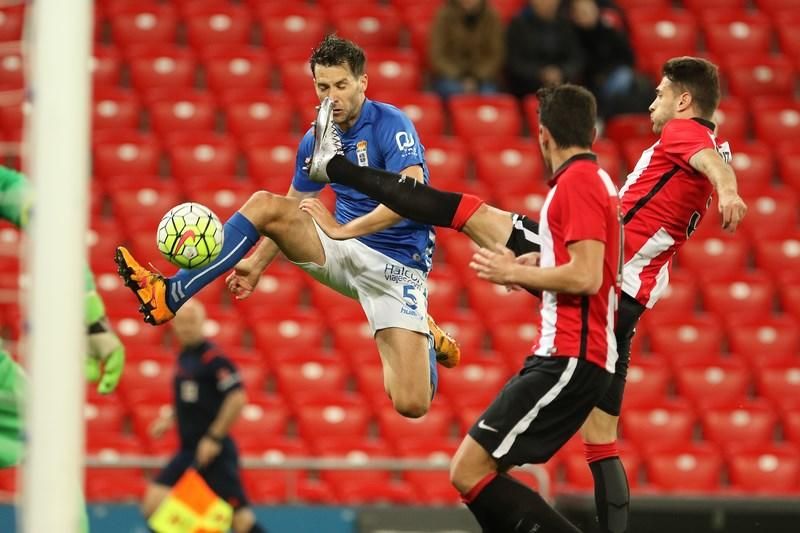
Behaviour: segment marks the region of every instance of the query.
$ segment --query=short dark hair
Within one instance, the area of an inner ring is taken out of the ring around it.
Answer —
[[[680,90],[689,92],[698,111],[703,118],[710,118],[719,105],[720,97],[720,84],[717,66],[709,61],[701,58],[684,56],[670,59],[663,65],[662,72],[665,77],[678,86]]]
[[[597,115],[597,106],[595,97],[585,88],[570,83],[558,86],[539,89],[536,94],[539,101],[539,123],[548,129],[559,148],[577,147],[590,148],[593,142]]]
[[[315,67],[317,64],[328,67],[333,66],[347,65],[356,78],[364,74],[366,63],[366,57],[363,49],[351,41],[339,37],[334,34],[327,35],[315,50],[314,49],[310,58],[310,65],[312,76],[315,76]]]

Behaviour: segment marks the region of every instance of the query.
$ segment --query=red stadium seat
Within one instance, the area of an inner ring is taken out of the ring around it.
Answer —
[[[282,318],[270,320],[255,320],[250,316],[254,337],[255,346],[268,353],[279,350],[289,350],[299,352],[321,349],[324,329],[320,316],[315,311],[292,311],[281,309]]]
[[[800,407],[800,365],[795,365],[791,366],[768,366],[759,370],[757,376],[758,390],[760,395],[771,401],[776,407],[785,408],[795,408]]]
[[[784,15],[792,11],[797,14],[797,10],[800,6],[800,1],[796,0],[756,0],[755,3],[756,7],[761,11],[766,13],[774,19],[779,19],[778,15]]]
[[[458,340],[463,353],[470,353],[479,352],[484,343],[484,339],[486,332],[484,326],[473,312],[458,309],[452,310],[448,313],[441,309],[436,318],[438,325]]]
[[[663,491],[680,493],[715,492],[719,490],[722,474],[722,457],[713,447],[694,444],[681,449],[670,451],[658,451],[648,456],[646,464],[649,486]]]
[[[800,332],[797,327],[796,321],[788,317],[771,318],[768,314],[763,316],[755,318],[748,322],[731,324],[728,334],[729,342],[732,350],[737,353],[748,354],[754,354],[769,353],[773,355],[780,354],[796,354],[800,348]]]
[[[490,331],[495,325],[536,316],[539,308],[540,299],[523,290],[515,291],[509,291],[505,286],[488,283],[472,283],[467,285],[467,291],[472,308],[476,310]]]
[[[193,176],[224,175],[234,175],[236,171],[236,163],[237,153],[235,144],[230,138],[206,132],[186,132],[182,136],[179,132],[169,136],[168,144],[168,152],[172,174],[181,179],[186,179]]]
[[[136,130],[139,126],[141,111],[140,103],[136,94],[128,90],[101,87],[95,90],[92,113],[92,126],[94,130],[109,129]]]
[[[377,101],[389,102],[403,111],[412,121],[426,149],[426,161],[431,165],[430,155],[431,142],[434,138],[442,142],[446,140],[439,137],[444,133],[444,110],[439,96],[433,93],[392,89],[376,90],[373,85],[373,78],[370,74],[369,97]],[[454,141],[449,137],[446,141]],[[438,173],[433,174],[438,177]]]
[[[15,41],[19,41],[22,36],[22,29],[24,17],[24,4],[15,6],[3,7],[0,11],[0,42]]]
[[[747,402],[740,406],[705,410],[701,414],[701,420],[705,439],[713,442],[721,447],[732,445],[761,445],[769,443],[773,438],[777,417],[776,412],[767,403],[753,402]]]
[[[439,181],[455,182],[466,179],[469,153],[464,142],[457,138],[430,136],[426,136],[420,133],[425,149],[425,157],[430,173],[432,185],[438,187]]]
[[[210,46],[222,44],[236,44],[243,45],[250,40],[252,23],[250,13],[245,7],[227,4],[212,4],[204,9],[196,9],[184,19],[188,33],[188,40],[191,46],[198,50]]]
[[[400,415],[391,406],[383,406],[377,410],[377,414],[380,436],[388,442],[396,443],[408,439],[419,439],[421,435],[433,439],[444,439],[452,437],[453,424],[454,420],[451,412],[444,406],[438,405],[420,418],[407,418]]]
[[[673,56],[689,55],[695,52],[697,44],[697,23],[693,15],[688,11],[665,8],[648,8],[627,9],[626,14],[631,32],[631,41],[638,56],[645,57],[650,53],[657,51],[669,54]]]
[[[256,504],[267,505],[273,505],[286,503],[288,499],[288,485],[299,483],[296,477],[300,477],[300,473],[295,471],[246,469],[241,472],[242,482],[249,500]]]
[[[514,193],[510,194],[504,194],[498,191],[494,192],[493,197],[499,207],[507,211],[531,217],[537,219],[542,206],[543,206],[547,193],[542,186],[542,189],[531,192],[527,194]],[[540,183],[544,186],[544,182]]]
[[[120,392],[128,405],[132,406],[142,403],[169,403],[172,398],[173,368],[151,359],[128,365],[120,382]]]
[[[337,34],[344,38],[357,42],[360,46],[368,48],[373,47],[397,47],[399,43],[399,38],[401,22],[395,9],[391,6],[370,5],[363,2],[351,4],[341,4],[337,1],[330,11],[331,19],[334,23]],[[372,54],[367,55],[372,62]]]
[[[435,317],[438,309],[451,309],[459,305],[460,300],[463,287],[452,271],[444,265],[435,265],[429,276],[427,281],[428,289],[428,303],[429,313]]]
[[[264,37],[264,43],[269,50],[288,49],[300,49],[306,51],[317,45],[325,34],[327,23],[324,12],[315,7],[293,3],[282,2],[278,4],[267,4],[259,11],[259,15]]]
[[[800,240],[797,238],[788,238],[784,239],[772,239],[755,242],[756,261],[757,266],[774,275],[778,276],[784,272],[790,273],[800,271]]]
[[[316,95],[309,89],[313,87],[313,77],[309,65],[308,54],[304,49],[288,48],[275,55],[283,91],[301,102],[310,104],[317,101]],[[304,130],[304,125],[309,123],[317,116],[314,110],[314,117],[308,117],[312,120],[301,120],[301,130]],[[297,106],[303,108],[309,106]],[[310,106],[312,112],[314,106]]]
[[[407,50],[390,48],[373,49],[368,52],[369,60],[367,66],[367,72],[369,76],[369,88],[377,92],[398,90],[403,91],[416,91],[420,85],[421,74],[417,59],[413,52]]]
[[[122,404],[118,401],[111,403],[92,403],[88,401],[83,405],[83,411],[86,428],[86,433],[90,440],[92,435],[97,434],[115,434],[122,433],[124,426],[126,415],[126,411]]]
[[[653,351],[666,354],[678,351],[689,353],[697,353],[718,352],[722,343],[723,331],[719,320],[712,316],[698,315],[689,315],[679,321],[657,322],[650,321],[650,344]],[[658,327],[652,327],[655,323]]]
[[[414,503],[414,490],[412,486],[403,480],[381,480],[365,479],[360,475],[362,471],[355,471],[352,478],[333,483],[333,490],[337,497],[338,503],[346,505],[377,505],[382,504],[401,505]]]
[[[739,276],[733,279],[708,283],[701,286],[705,309],[723,318],[755,318],[767,316],[773,311],[775,300],[775,289],[769,277],[762,273]]]
[[[265,133],[249,134],[242,141],[242,146],[247,163],[248,174],[257,184],[270,191],[282,194],[288,190],[295,172],[296,158],[296,152],[300,140],[295,136],[284,133],[275,134],[264,132]]]
[[[246,183],[237,183],[230,179],[229,183],[216,190],[204,189],[191,190],[191,200],[209,207],[223,222],[229,219],[233,214],[239,210],[252,195],[255,189],[250,185]]]
[[[154,136],[131,130],[111,130],[102,132],[95,132],[93,142],[93,170],[95,175],[103,179],[119,175],[157,175],[159,169],[160,147]]]
[[[797,195],[793,191],[782,188],[767,189],[756,195],[745,195],[744,198],[748,206],[747,223],[743,227],[755,242],[766,239],[786,236],[795,234],[800,228],[798,224],[798,210],[800,206]]]
[[[267,435],[271,437],[282,436],[286,433],[290,411],[280,398],[251,394],[246,405],[242,410],[241,415],[232,427],[231,434],[236,441],[252,440]]]
[[[778,105],[774,107],[765,107],[754,115],[756,133],[763,141],[772,142],[791,141],[796,142],[800,137],[800,104],[795,104],[791,105]]]
[[[9,87],[22,88],[24,84],[24,73],[22,53],[19,51],[7,50],[0,53],[0,83]]]
[[[93,55],[91,63],[92,78],[95,87],[108,87],[119,85],[122,66],[122,60],[119,52],[116,48],[109,46],[95,46],[93,50]]]
[[[652,135],[652,124],[648,114],[643,113],[639,114],[632,114],[618,115],[610,118],[605,128],[604,136],[619,144],[628,139],[650,136]]]
[[[765,54],[770,50],[772,31],[768,18],[762,13],[739,10],[714,10],[708,9],[703,12],[701,19],[705,34],[706,46],[712,53],[721,55],[742,53]]]
[[[182,89],[179,91],[171,90],[152,92],[148,95],[151,126],[158,135],[162,136],[179,131],[194,131],[209,132],[214,129],[216,120],[216,109],[214,99],[210,93],[203,91],[195,91]]]
[[[362,317],[347,319],[340,319],[330,324],[335,348],[343,352],[358,351],[369,349],[374,346],[374,335],[366,318]]]
[[[313,448],[316,455],[328,458],[339,458],[355,465],[362,464],[369,459],[387,457],[393,454],[385,441],[367,439],[362,436],[356,435],[348,436],[342,435],[337,438],[323,437],[313,442]],[[325,470],[321,472],[321,479],[336,488],[345,488],[349,486],[355,486],[368,481],[389,483],[390,479],[389,472],[384,470]]]
[[[372,414],[361,398],[354,395],[337,394],[325,400],[303,400],[301,404],[296,406],[296,419],[299,434],[317,447],[323,443],[319,440],[342,437],[349,438],[365,438]]]
[[[478,365],[468,361],[454,368],[440,374],[439,392],[450,399],[451,403],[460,409],[467,406],[484,408],[491,402],[497,393],[505,384],[510,377],[509,372],[505,365],[498,361],[491,364],[485,361]]]
[[[703,281],[730,277],[738,274],[745,270],[748,257],[748,247],[745,241],[739,240],[723,240],[714,238],[700,239],[694,238],[685,243],[678,255],[678,261],[681,268],[686,269]],[[713,212],[708,216],[714,216]]]
[[[723,140],[729,140],[742,139],[746,138],[749,128],[749,118],[747,109],[742,101],[734,97],[727,97],[721,101],[714,115],[713,120],[717,125],[718,132],[717,133],[718,137]],[[740,148],[740,144],[737,143],[733,145],[734,156]]]
[[[634,443],[639,449],[648,451],[681,449],[690,443],[692,439],[696,417],[687,404],[680,402],[669,402],[660,406],[640,409],[634,408],[626,408],[625,414],[621,419],[623,434],[624,438]]]
[[[722,11],[730,11],[736,13],[744,9],[746,2],[745,0],[683,0],[682,4],[696,15],[700,15],[708,10],[714,9],[718,9]]]
[[[735,54],[725,57],[722,63],[722,76],[727,81],[731,94],[746,99],[758,96],[784,96],[790,94],[794,85],[795,68],[787,57],[752,54]],[[759,113],[753,113],[753,117],[756,122],[757,137],[763,141],[773,137],[763,137],[758,127],[759,121]]]
[[[775,172],[775,159],[772,151],[767,144],[757,141],[747,142],[733,142],[732,146],[733,156],[731,164],[736,172],[738,189],[740,194],[747,197],[769,191]],[[753,226],[748,219],[748,228]],[[752,215],[751,211],[748,215]]]
[[[473,146],[473,151],[475,155],[476,173],[479,180],[490,186],[496,186],[500,181],[504,194],[535,192],[543,180],[544,166],[540,153],[535,143],[513,137],[498,137],[493,139],[478,140]]]
[[[625,175],[623,171],[623,163],[618,149],[615,143],[608,139],[597,138],[592,146],[592,150],[598,157],[598,163],[611,177],[613,181],[617,184],[624,182]]]
[[[118,318],[111,316],[111,325],[120,337],[123,343],[128,347],[132,344],[146,345],[149,346],[160,345],[165,333],[163,329],[150,327],[138,318],[133,318],[129,315],[136,312],[139,304],[132,294],[129,302],[125,309],[127,314]]]
[[[778,173],[782,182],[793,189],[796,193],[800,194],[800,145],[792,141],[779,143],[777,150]]]
[[[794,58],[796,60],[800,58],[800,35],[795,30],[800,22],[800,17],[798,9],[800,2],[794,9],[786,9],[775,13],[772,19],[776,27],[781,50],[787,55]]]
[[[180,203],[181,196],[175,186],[166,182],[158,184],[158,188],[154,187],[155,183],[144,183],[139,187],[134,186],[124,189],[120,188],[112,193],[112,206],[117,219],[122,221],[132,238],[135,231],[145,225],[150,231],[149,238],[152,244],[155,244],[155,230],[158,226],[158,222],[169,209]],[[133,224],[139,224],[135,228]]]
[[[712,366],[699,366],[693,365],[677,369],[676,374],[676,382],[679,393],[701,409],[720,407],[734,407],[740,404],[745,400],[750,384],[750,378],[748,369],[740,363],[730,362],[724,365],[720,364]]]
[[[248,89],[228,92],[224,93],[220,101],[225,111],[228,131],[238,138],[242,138],[248,134],[256,132],[273,133],[277,134],[290,131],[294,116],[290,99],[282,93],[276,92],[267,92],[261,89]]]
[[[783,430],[784,438],[796,445],[800,445],[800,408],[796,407],[784,410],[781,416],[781,421]]]
[[[728,459],[729,475],[732,488],[751,494],[796,494],[800,486],[800,457],[796,448],[789,446],[780,446],[772,445],[746,450],[739,450]]]
[[[157,88],[167,88],[171,87],[190,88],[194,84],[196,61],[194,55],[190,50],[171,46],[149,44],[132,47],[128,50],[131,79],[133,86],[139,91]]]
[[[529,322],[509,322],[497,324],[492,327],[490,331],[492,339],[492,346],[494,350],[504,354],[508,357],[516,358],[521,362],[524,357],[532,352],[532,347],[538,332],[537,327]]]
[[[667,390],[671,380],[671,374],[668,367],[660,361],[654,361],[640,357],[636,354],[633,358],[628,370],[624,398],[626,408],[639,408],[658,405],[662,404],[667,398]]]
[[[343,364],[323,357],[312,358],[303,356],[302,360],[296,361],[289,360],[278,362],[274,368],[278,390],[286,397],[291,397],[295,392],[309,390],[339,392],[345,392],[348,373]]]
[[[84,497],[89,501],[94,502],[139,502],[145,493],[145,479],[144,474],[139,468],[89,468],[86,473]]]
[[[375,406],[392,405],[391,401],[388,397],[385,387],[383,370],[377,348],[375,346],[369,350],[363,350],[359,353],[366,357],[372,357],[372,359],[357,365],[352,366],[358,391],[366,398],[368,398],[371,405]]]
[[[243,315],[247,315],[249,310],[265,306],[271,306],[284,309],[293,309],[299,307],[304,284],[300,278],[272,273],[268,271],[263,274],[252,294],[245,300],[237,301],[236,305]]]
[[[206,79],[206,85],[213,91],[219,94],[232,90],[247,89],[253,90],[252,94],[260,94],[271,85],[271,65],[264,50],[259,48],[241,45],[216,45],[205,48],[202,57]]]
[[[521,119],[517,104],[513,97],[506,95],[484,96],[458,95],[451,98],[448,103],[449,108],[452,115],[454,134],[466,140],[471,140],[477,137],[495,137],[499,136],[510,137],[519,135],[521,127]]]
[[[780,299],[783,310],[792,316],[797,320],[800,320],[800,281],[788,281],[790,282],[783,283],[779,292]]]
[[[110,18],[112,37],[115,43],[121,47],[127,48],[133,45],[150,44],[157,44],[168,45],[176,42],[178,19],[176,12],[173,6],[166,4],[135,5],[131,4]]]

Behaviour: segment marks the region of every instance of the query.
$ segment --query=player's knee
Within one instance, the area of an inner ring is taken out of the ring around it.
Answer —
[[[392,398],[395,410],[401,415],[408,418],[419,418],[425,415],[428,411],[430,407],[430,399],[425,397],[416,398],[412,397],[396,396]]]
[[[282,215],[283,211],[280,207],[282,197],[264,190],[260,190],[252,194],[239,211],[258,227],[262,227],[278,218]]]
[[[475,476],[471,474],[473,469],[463,457],[457,455],[451,460],[449,471],[450,483],[460,494],[465,494],[471,490],[475,483]]]

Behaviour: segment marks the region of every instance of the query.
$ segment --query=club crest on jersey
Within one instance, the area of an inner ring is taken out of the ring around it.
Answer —
[[[356,151],[357,161],[358,166],[365,167],[369,166],[367,151],[367,140],[362,140],[357,143],[356,147]]]
[[[195,381],[187,380],[181,382],[180,387],[180,394],[182,402],[191,403],[195,403],[198,401],[199,391],[198,385]]]

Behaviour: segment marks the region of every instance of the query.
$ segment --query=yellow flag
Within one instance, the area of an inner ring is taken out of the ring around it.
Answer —
[[[189,469],[176,484],[168,495],[148,521],[149,526],[158,533],[223,533],[229,530],[232,522],[233,510],[229,504],[217,496],[208,486],[195,469]]]

